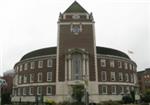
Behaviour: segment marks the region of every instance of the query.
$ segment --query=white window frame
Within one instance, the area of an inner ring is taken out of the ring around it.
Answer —
[[[130,75],[131,79],[131,82],[135,83],[134,82],[134,78],[133,74]]]
[[[128,63],[126,61],[124,64],[126,71],[128,68]]]
[[[129,86],[126,86],[126,93],[129,94],[130,93],[130,89]]]
[[[102,94],[107,94],[107,86],[102,86]],[[106,92],[104,92],[104,87],[106,90]]]
[[[129,64],[129,69],[132,70],[132,64]]]
[[[121,72],[119,72],[119,81],[123,81],[123,73]]]
[[[20,65],[20,71],[24,70],[23,69],[23,65]]]
[[[47,86],[46,91],[47,96],[48,95],[52,95],[52,86]],[[49,88],[51,92],[49,94]]]
[[[120,61],[118,61],[118,68],[122,68],[122,62]]]
[[[114,86],[111,86],[111,93],[114,94],[116,94],[116,86],[112,85]],[[113,90],[114,88],[114,91],[112,91]]]
[[[127,73],[125,73],[125,81],[128,82],[129,82],[129,74]]]
[[[43,61],[41,60],[39,61],[38,62],[38,68],[43,68]]]
[[[48,59],[47,62],[47,67],[52,67],[53,63],[53,60],[52,59]]]
[[[101,67],[106,67],[106,59],[100,59],[100,63]]]
[[[18,83],[21,84],[22,82],[22,76],[20,74],[19,77]]]
[[[16,71],[18,74],[19,69],[18,65],[17,67],[16,65]]]
[[[29,74],[30,78],[30,83],[34,82],[34,74]]]
[[[114,60],[110,60],[110,67],[114,68],[115,67],[115,63]]]
[[[111,78],[111,82],[112,81],[116,81],[116,73],[115,72],[111,72],[111,76],[110,74]],[[113,77],[115,79],[113,80],[112,79]]]
[[[28,68],[28,63],[25,63],[24,66],[24,70],[27,70]]]
[[[52,72],[47,72],[47,81],[52,81]]]
[[[101,74],[101,80],[103,81],[107,81],[107,72],[106,71],[102,71]],[[105,78],[103,80],[103,72],[105,76],[104,75]]]
[[[40,73],[42,72],[38,73],[38,82],[42,82],[43,78],[42,80],[43,76],[42,78],[42,73]],[[41,79],[40,81],[40,77],[41,75]]]
[[[23,87],[23,95],[26,95],[26,87]]]
[[[41,95],[42,93],[42,87],[37,87],[37,95]]]
[[[124,94],[124,86],[120,86],[121,90],[120,93],[121,95]]]
[[[29,87],[29,95],[33,95],[35,93],[33,92],[34,91],[34,87]],[[32,90],[33,89],[33,90]],[[33,93],[32,92],[33,92]]]
[[[34,69],[35,67],[35,62],[31,62],[30,65],[30,69]]]
[[[21,94],[21,88],[18,88],[18,96],[22,95]]]
[[[24,84],[25,83],[27,83],[27,77],[26,73],[23,77]]]

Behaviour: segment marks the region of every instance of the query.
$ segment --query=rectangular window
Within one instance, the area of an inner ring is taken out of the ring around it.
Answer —
[[[17,73],[19,71],[19,67],[17,65],[16,69]]]
[[[21,94],[21,88],[18,88],[18,96],[22,95]]]
[[[48,59],[47,62],[47,67],[52,67],[53,61],[52,63],[52,59]]]
[[[114,60],[111,60],[110,63],[110,67],[114,68],[115,67]]]
[[[126,86],[126,93],[129,94],[130,92],[129,86]]]
[[[123,73],[121,72],[119,72],[119,81],[123,81]]]
[[[102,71],[101,74],[101,79],[102,81],[106,81],[107,80],[107,76],[106,71]]]
[[[107,86],[102,86],[102,94],[107,94]]]
[[[47,92],[47,95],[52,95],[52,86],[47,86],[46,92],[47,90],[46,94]]]
[[[47,72],[47,81],[52,81],[52,72]]]
[[[26,95],[26,88],[24,86],[23,91],[23,95]]]
[[[125,75],[125,79],[127,83],[129,80],[129,76],[127,72]]]
[[[30,69],[34,69],[35,67],[35,62],[31,62],[30,65],[31,63]]]
[[[126,62],[124,63],[125,69],[128,69],[128,64]]]
[[[131,82],[134,82],[134,78],[132,73],[131,76]]]
[[[130,64],[129,67],[130,70],[132,70],[132,64]]]
[[[38,82],[42,82],[42,73],[38,73]]]
[[[29,94],[32,95],[34,94],[34,88],[33,87],[29,87]]]
[[[22,82],[22,76],[20,74],[19,79],[18,83],[19,82],[20,85]]]
[[[136,69],[136,66],[133,65],[133,71],[137,70]]]
[[[37,95],[41,95],[42,93],[42,87],[37,87]]]
[[[21,64],[20,67],[20,71],[22,71],[23,66]]]
[[[43,66],[43,61],[39,61],[38,64],[38,68],[42,68]]]
[[[119,86],[119,94],[122,94],[120,95],[124,94],[124,87],[123,86]]]
[[[116,80],[115,73],[116,72],[111,72],[111,81],[115,81]]]
[[[24,83],[27,83],[27,75],[24,75]]]
[[[118,61],[118,68],[122,68],[122,62],[120,61]]]
[[[34,82],[34,75],[32,74],[30,74],[30,83],[33,82]]]
[[[111,86],[111,92],[112,94],[116,94],[116,86]]]
[[[101,59],[100,61],[101,67],[106,67],[106,60],[105,59]]]
[[[24,70],[27,70],[28,68],[28,64],[26,62],[24,65]]]

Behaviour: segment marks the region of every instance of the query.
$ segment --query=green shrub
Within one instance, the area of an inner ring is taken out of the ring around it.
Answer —
[[[118,102],[114,101],[109,100],[111,101],[106,101],[101,104],[102,105],[122,105]]]
[[[129,104],[133,102],[132,97],[130,95],[126,95],[122,97],[122,100],[124,104]]]

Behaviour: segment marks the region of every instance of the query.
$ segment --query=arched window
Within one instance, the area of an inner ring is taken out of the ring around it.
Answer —
[[[81,80],[82,78],[82,55],[79,53],[74,53],[72,56],[72,80]]]

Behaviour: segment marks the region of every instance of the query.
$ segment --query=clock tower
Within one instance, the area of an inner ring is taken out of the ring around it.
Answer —
[[[96,55],[95,36],[94,22],[93,18],[92,13],[89,14],[79,3],[75,1],[64,13],[60,13],[58,23],[58,36],[57,55],[57,65],[56,78],[57,84],[61,85],[62,87],[65,82],[68,85],[75,85],[81,82],[86,78],[89,82],[96,82],[97,80],[97,66]],[[56,94],[61,92],[61,88],[57,89],[56,90]],[[62,90],[64,92],[68,90]],[[66,93],[61,93],[63,94],[65,94]]]

